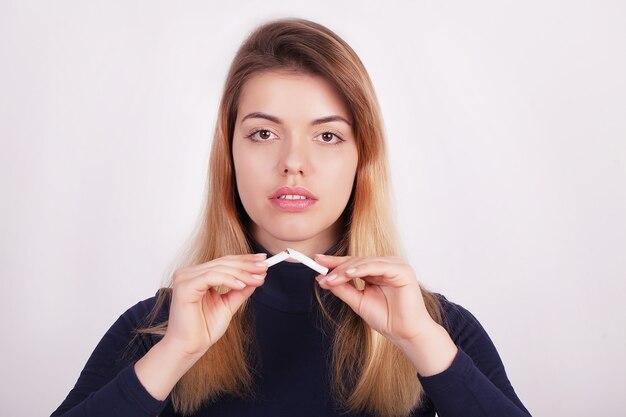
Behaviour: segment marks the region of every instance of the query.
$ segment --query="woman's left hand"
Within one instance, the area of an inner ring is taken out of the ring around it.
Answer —
[[[427,311],[416,276],[412,268],[399,257],[370,257],[315,255],[315,261],[329,268],[329,272],[326,276],[318,275],[316,279],[321,287],[330,291],[347,304],[374,329],[398,346],[414,341],[434,328],[438,326]],[[366,282],[364,290],[360,291],[348,282],[354,278],[360,278]],[[329,280],[335,274],[335,279]]]

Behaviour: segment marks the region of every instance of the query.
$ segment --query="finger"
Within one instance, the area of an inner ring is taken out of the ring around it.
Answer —
[[[226,255],[226,256],[215,258],[206,262],[198,264],[187,266],[181,269],[191,271],[199,269],[205,269],[208,267],[214,266],[218,264],[232,264],[237,263],[242,261],[247,262],[261,262],[267,258],[267,253],[258,253],[256,254]]]
[[[261,261],[246,261],[237,260],[233,261],[226,261],[222,263],[216,265],[215,267],[222,267],[231,268],[244,271],[251,274],[262,274],[267,272],[268,266]]]
[[[394,271],[394,264],[381,260],[373,261],[368,258],[367,260],[348,263],[346,266],[342,265],[334,270],[324,278],[320,280],[322,283],[326,283],[330,286],[337,286],[349,281],[356,277],[360,278],[373,284],[380,285],[391,285],[387,283],[389,277],[384,275],[382,272],[386,272],[389,276],[390,271]],[[370,269],[368,273],[364,266],[371,264],[379,265],[378,270]],[[348,273],[348,271],[352,271],[353,269],[355,272]]]
[[[320,254],[315,254],[314,260],[322,265],[327,267],[331,269],[343,264],[348,260],[361,260],[365,259],[372,260],[378,260],[383,262],[392,263],[402,263],[404,262],[402,258],[398,256],[369,257],[345,256],[336,256]]]
[[[412,283],[411,281],[415,276],[406,264],[394,263],[379,261],[364,261],[366,262],[357,263],[343,272],[342,276],[338,276],[337,280],[348,280],[354,278],[360,278],[366,280],[370,277],[377,277],[381,285],[386,285],[394,287],[401,287]],[[330,281],[330,285],[334,285],[333,281]]]
[[[319,254],[314,255],[314,260],[322,265],[327,267],[330,269],[334,268],[339,265],[349,260],[353,256],[335,256]]]
[[[219,265],[239,266],[245,266],[246,268],[250,268],[254,266],[267,266],[262,262],[267,258],[267,254],[257,255],[259,254],[248,254],[244,255],[232,255],[214,259],[214,260],[197,265],[196,264],[197,269],[201,270],[205,270],[211,267]]]
[[[232,290],[225,294],[221,296],[223,301],[228,307],[232,315],[237,310],[246,299],[250,297],[257,287],[248,286],[244,288],[239,290]]]
[[[225,265],[219,265],[211,268],[212,271],[216,271],[223,272],[229,274],[248,285],[257,286],[263,285],[266,276],[266,272],[262,272],[258,274],[254,274],[236,267],[233,267]]]
[[[336,279],[328,280],[327,277],[321,276],[316,277],[316,279],[323,288],[329,287],[330,288],[334,287],[348,283],[354,279],[353,277],[344,274],[336,275]],[[387,285],[385,282],[385,278],[381,276],[373,276],[369,275],[367,276],[358,277],[367,283],[373,285]]]
[[[243,255],[245,259],[237,259],[228,257],[228,259],[220,258],[206,263],[195,265],[191,267],[182,268],[176,271],[176,281],[182,281],[199,276],[218,266],[225,266],[236,267],[247,271],[253,274],[262,274],[266,272],[269,267],[261,261],[265,258],[263,257],[251,257],[247,255]]]
[[[329,282],[340,277],[345,277],[344,271],[350,268],[354,265],[362,262],[366,258],[358,257],[349,257],[351,258],[339,265],[332,269],[325,275],[318,275],[315,279],[319,282],[325,280]],[[344,279],[341,283],[349,281],[349,279]]]
[[[250,254],[241,254],[227,255],[219,258],[213,259],[216,260],[261,260],[266,258],[267,257],[267,253],[266,253],[260,252],[262,253]]]
[[[228,273],[211,270],[201,275],[184,281],[177,284],[177,287],[183,290],[187,290],[195,292],[197,295],[201,296],[212,287],[216,287],[222,285],[227,287],[227,288],[239,290],[245,288],[247,284]]]

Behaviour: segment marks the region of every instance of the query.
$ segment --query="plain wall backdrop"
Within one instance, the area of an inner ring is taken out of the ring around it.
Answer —
[[[155,295],[199,216],[218,101],[227,70],[237,47],[255,26],[272,18],[294,16],[314,20],[336,31],[359,53],[375,85],[387,132],[397,219],[410,262],[425,285],[472,311],[487,330],[500,353],[513,386],[529,410],[536,416],[622,416],[626,405],[626,311],[624,304],[626,269],[626,3],[619,1],[286,2],[282,1],[186,2],[144,1],[1,1],[0,6],[0,248],[2,364],[0,415],[17,417],[49,415],[67,395],[97,342],[120,314],[137,302]]]

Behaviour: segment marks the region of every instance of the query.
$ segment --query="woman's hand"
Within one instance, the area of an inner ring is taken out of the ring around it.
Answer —
[[[346,303],[374,329],[399,346],[406,346],[439,326],[432,318],[426,309],[417,278],[412,268],[399,257],[368,257],[316,255],[314,260],[331,270],[326,276],[318,275],[316,279],[321,287],[330,291]],[[357,277],[365,281],[365,288],[361,292],[348,282]]]
[[[166,333],[163,338],[164,342],[185,354],[193,356],[200,356],[224,334],[235,312],[240,306],[255,290],[264,283],[267,266],[255,264],[263,261],[267,255],[244,254],[224,256],[205,263],[179,269],[173,275],[173,292]],[[231,289],[225,294],[218,293],[215,288],[222,285]]]

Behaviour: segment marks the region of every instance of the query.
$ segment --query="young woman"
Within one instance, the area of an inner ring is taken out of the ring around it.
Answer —
[[[530,416],[509,382],[497,350],[478,320],[467,310],[442,295],[426,290],[402,255],[391,211],[389,177],[382,120],[372,83],[356,53],[331,30],[308,20],[291,18],[271,21],[257,28],[238,50],[226,80],[210,157],[206,205],[190,248],[166,287],[125,311],[106,333],[93,352],[73,389],[52,416],[385,416],[519,416]],[[289,247],[298,250],[330,269],[326,277],[291,258],[271,267],[256,263]]]

